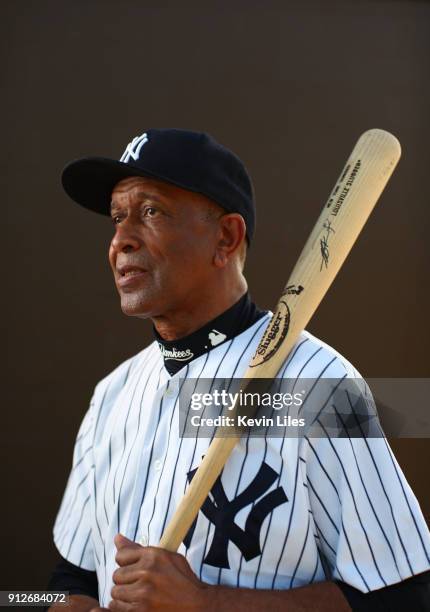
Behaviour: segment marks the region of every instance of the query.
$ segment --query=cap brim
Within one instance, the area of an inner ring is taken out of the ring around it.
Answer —
[[[106,215],[110,215],[110,207],[112,191],[118,182],[130,176],[138,176],[154,178],[161,178],[151,173],[116,160],[98,157],[89,157],[72,161],[64,168],[61,179],[64,190],[77,203],[96,212]]]

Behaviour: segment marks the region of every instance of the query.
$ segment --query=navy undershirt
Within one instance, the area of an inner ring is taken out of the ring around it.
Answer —
[[[174,375],[188,363],[215,347],[226,342],[246,330],[268,312],[259,309],[251,300],[247,291],[235,304],[218,316],[187,336],[173,341],[166,341],[160,336],[154,326],[153,331],[164,358],[165,367],[170,375]]]

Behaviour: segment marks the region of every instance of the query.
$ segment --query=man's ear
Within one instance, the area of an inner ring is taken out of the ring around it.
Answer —
[[[240,246],[245,239],[246,233],[246,227],[243,217],[237,213],[228,213],[218,218],[218,232],[216,248],[213,261],[216,266],[220,268],[225,267],[231,258],[240,251]]]

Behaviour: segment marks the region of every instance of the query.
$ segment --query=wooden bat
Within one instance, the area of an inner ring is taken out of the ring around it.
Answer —
[[[400,142],[391,134],[381,129],[372,129],[362,134],[354,148],[310,235],[283,291],[275,311],[261,339],[244,377],[247,381],[256,378],[274,378],[330,286],[352,247],[389,179],[401,155]],[[160,540],[159,546],[170,551],[176,551],[186,535],[217,478],[220,474],[232,450],[240,438],[240,434],[224,436],[218,434],[212,441],[204,458]]]

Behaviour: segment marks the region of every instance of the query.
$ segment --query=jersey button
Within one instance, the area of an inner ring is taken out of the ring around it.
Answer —
[[[162,466],[162,461],[158,459],[154,461],[154,470],[158,472],[159,471],[161,470]]]
[[[139,541],[139,544],[143,546],[147,546],[148,542],[148,538],[144,535],[142,535]]]

